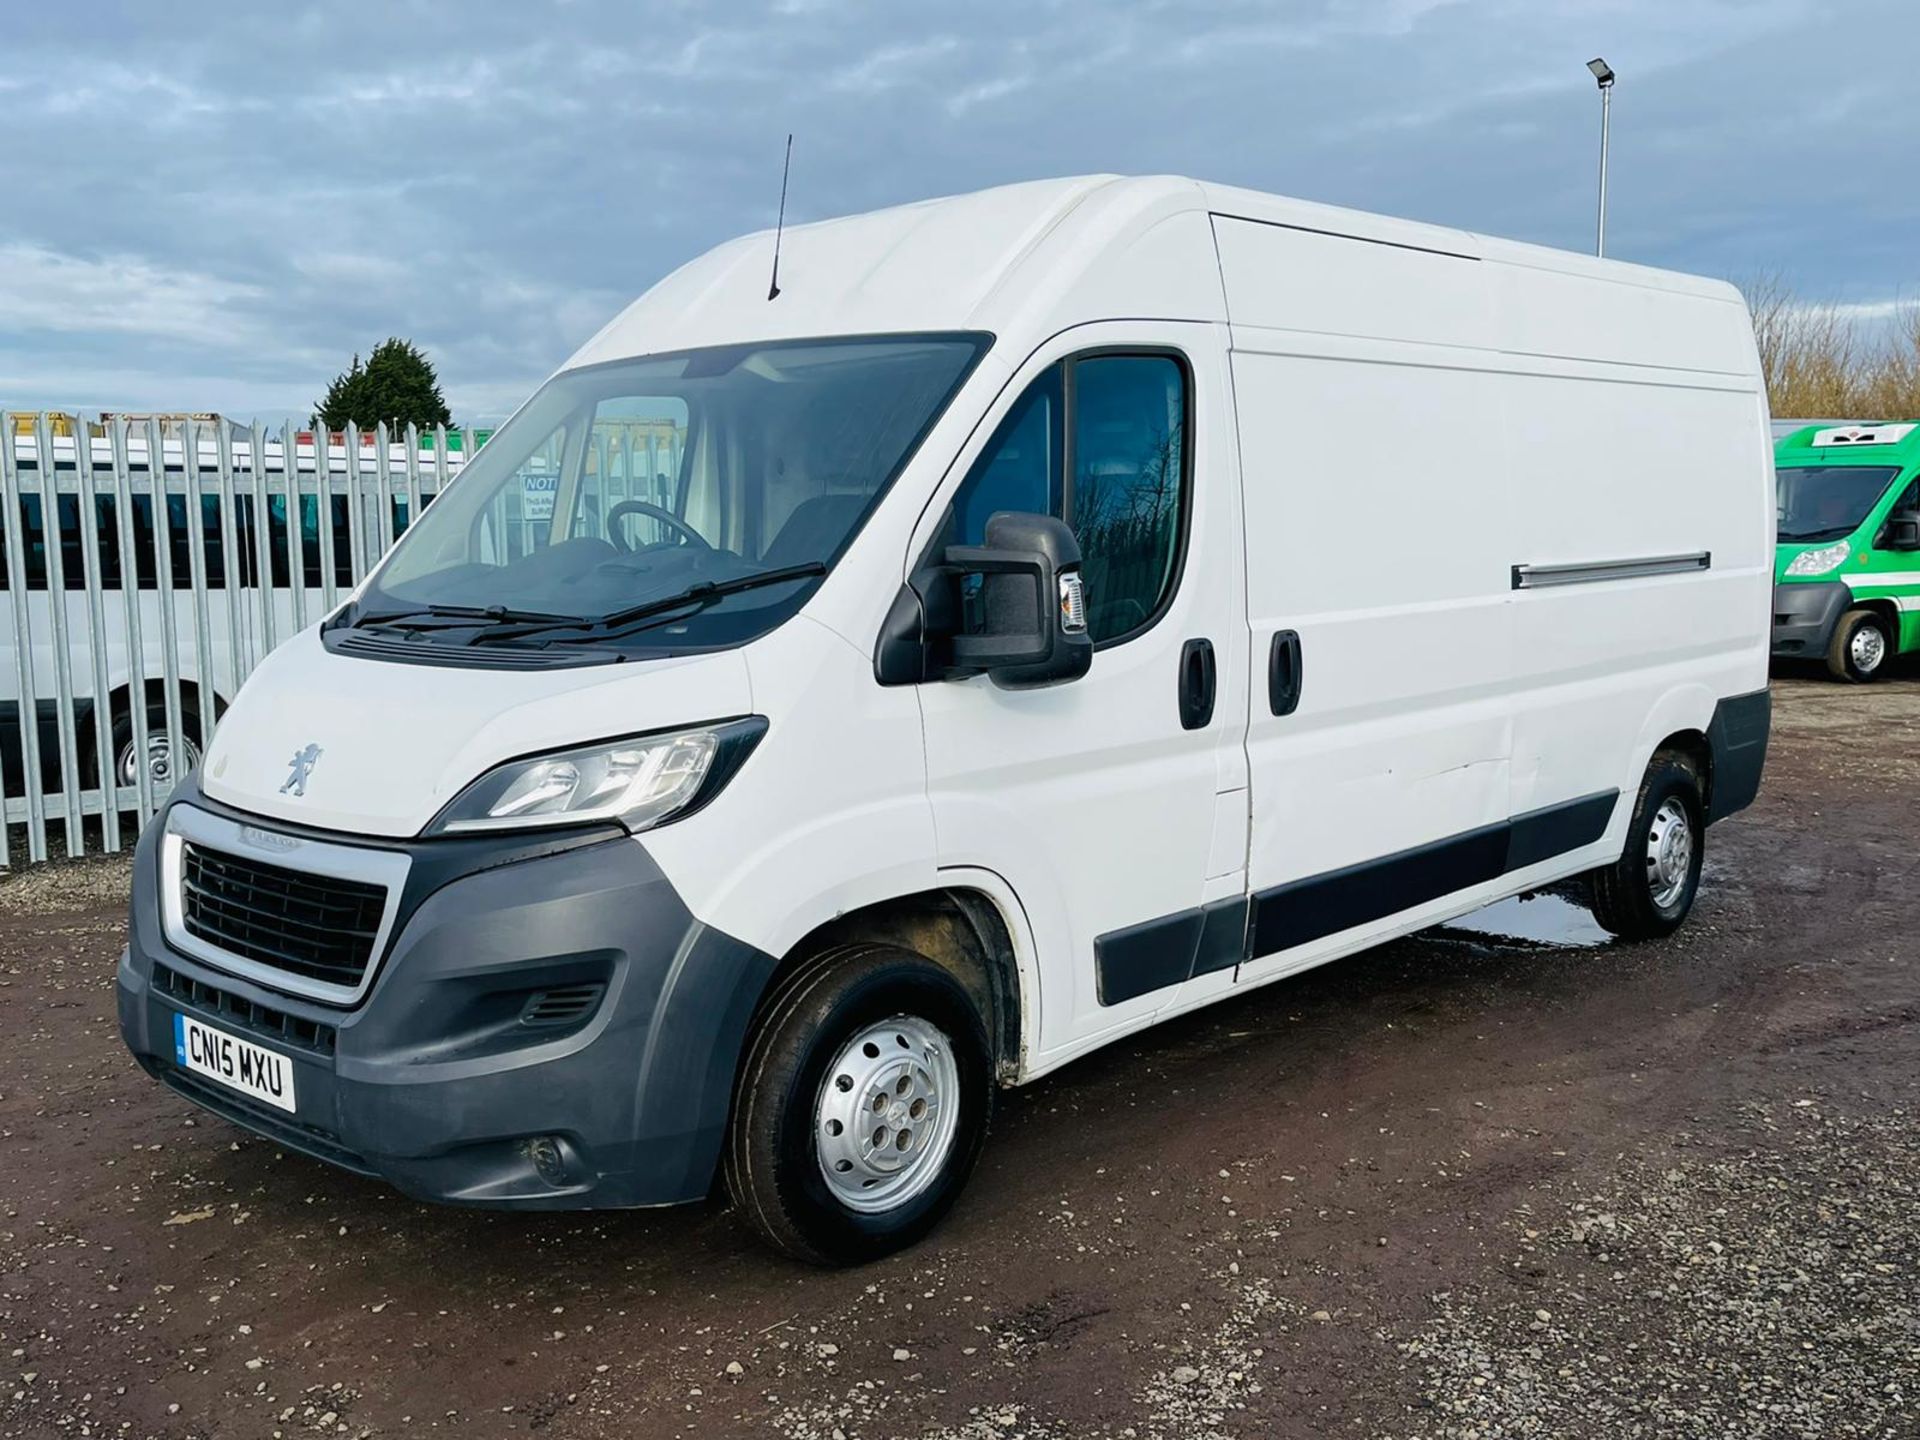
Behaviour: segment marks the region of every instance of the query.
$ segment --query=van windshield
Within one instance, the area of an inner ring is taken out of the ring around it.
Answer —
[[[1899,471],[1898,467],[1846,466],[1793,466],[1777,468],[1778,539],[1796,542],[1838,539],[1852,533],[1863,522]]]
[[[581,644],[657,653],[738,645],[794,614],[842,553],[987,346],[987,336],[958,334],[776,342],[670,353],[573,370],[555,377],[488,443],[408,531],[340,625],[425,631],[451,644]]]

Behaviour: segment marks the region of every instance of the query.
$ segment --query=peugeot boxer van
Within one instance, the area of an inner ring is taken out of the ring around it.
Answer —
[[[1779,658],[1823,660],[1834,678],[1865,682],[1885,674],[1896,655],[1920,651],[1920,422],[1809,426],[1781,439],[1776,448],[1778,492],[1778,548],[1772,650]]]
[[[1765,751],[1774,515],[1767,413],[1747,311],[1728,285],[1185,180],[1099,177],[1020,185],[789,230],[774,283],[772,234],[726,243],[663,280],[586,344],[504,427],[341,608],[270,655],[240,691],[204,758],[141,841],[118,999],[125,1043],[159,1082],[274,1142],[444,1203],[540,1208],[667,1205],[726,1187],[743,1219],[778,1248],[816,1261],[858,1262],[915,1241],[950,1208],[982,1148],[995,1095],[1149,1025],[1515,894],[1575,882],[1611,931],[1637,941],[1671,933],[1694,905],[1709,826],[1753,800]],[[641,421],[685,432],[670,483],[621,499],[612,436]]]

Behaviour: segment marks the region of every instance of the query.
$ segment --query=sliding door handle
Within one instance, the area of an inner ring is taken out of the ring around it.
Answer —
[[[1296,631],[1285,630],[1274,633],[1270,646],[1268,682],[1270,710],[1275,717],[1292,714],[1299,704],[1303,682],[1303,661],[1300,639]]]

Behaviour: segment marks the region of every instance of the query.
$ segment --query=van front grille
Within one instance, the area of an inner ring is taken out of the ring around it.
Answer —
[[[374,945],[387,899],[386,887],[374,883],[307,874],[190,843],[184,845],[182,919],[187,933],[230,954],[313,980],[349,988],[358,987],[373,960]]]

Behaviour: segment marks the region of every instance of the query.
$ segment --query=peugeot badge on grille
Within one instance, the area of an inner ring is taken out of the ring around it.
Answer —
[[[317,744],[310,743],[292,757],[290,773],[278,792],[291,795],[304,798],[308,777],[324,751]]]

